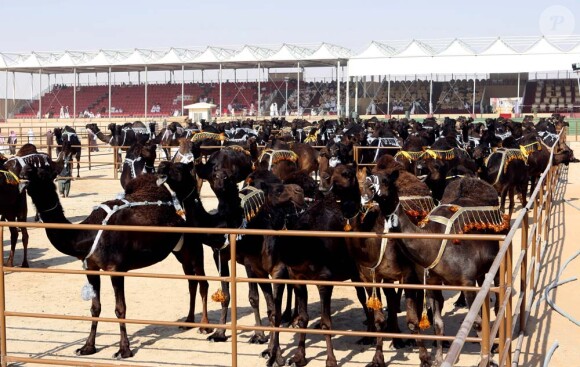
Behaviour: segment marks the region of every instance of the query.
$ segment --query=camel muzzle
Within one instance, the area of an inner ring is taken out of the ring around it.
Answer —
[[[26,180],[21,179],[20,181],[19,179],[18,187],[19,193],[23,193],[21,192],[28,186],[29,182],[30,181]]]
[[[167,175],[158,175],[158,177],[156,181],[157,186],[161,186],[167,181],[168,177]]]

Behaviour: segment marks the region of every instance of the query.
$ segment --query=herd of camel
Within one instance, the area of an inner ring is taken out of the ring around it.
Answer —
[[[311,123],[301,120],[238,121],[220,124],[171,124],[160,131],[138,122],[122,126],[111,124],[105,133],[95,124],[86,125],[101,141],[126,150],[120,179],[125,195],[100,204],[80,223],[118,225],[357,232],[454,233],[507,233],[517,193],[524,206],[530,182],[532,189],[554,153],[553,165],[576,161],[572,151],[557,133],[567,124],[560,115],[534,122],[528,117],[522,123],[499,118],[476,123],[466,118],[416,121],[404,119],[378,120],[330,120]],[[249,278],[352,281],[473,286],[480,284],[499,250],[499,241],[359,238],[339,237],[247,235],[238,237],[236,262],[244,266]],[[203,245],[210,246],[221,276],[229,276],[229,241],[225,235],[46,229],[47,237],[57,250],[81,260],[85,269],[125,272],[155,264],[173,253],[187,275],[204,275]],[[30,196],[43,223],[68,223],[53,182],[64,165],[76,157],[79,176],[80,141],[73,128],[55,129],[58,156],[54,160],[31,144],[24,144],[13,158],[1,157],[0,213],[5,221],[26,221],[26,193]],[[309,320],[306,285],[288,286],[286,307],[282,313],[284,285],[249,282],[249,298],[257,325],[261,325],[258,286],[265,297],[269,325],[278,326],[285,322],[306,329]],[[433,326],[435,335],[444,335],[443,292],[406,289],[405,296],[406,327],[414,334]],[[401,292],[385,287],[386,315],[383,311],[381,291],[357,287],[356,292],[369,331],[401,332],[396,318],[401,306]],[[305,334],[299,333],[297,350],[287,359],[283,358],[277,331],[268,336],[255,330],[250,343],[269,343],[262,355],[269,365],[307,365]],[[195,302],[198,289],[203,304],[200,323],[209,323],[207,311],[208,281],[188,280],[190,300],[186,322],[196,322]],[[82,296],[92,300],[91,316],[100,316],[100,276],[90,274]],[[319,286],[322,329],[331,329],[332,286]],[[421,339],[416,340],[422,367],[441,364],[443,343],[437,340],[433,358]],[[126,317],[124,277],[111,277],[116,300],[115,313],[120,320]],[[208,182],[218,201],[217,210],[207,211],[199,193],[204,180]],[[362,343],[376,343],[376,352],[367,366],[384,367],[383,338],[363,338]],[[228,282],[212,298],[222,303],[220,324],[226,324],[230,297]],[[120,323],[120,344],[115,359],[133,356],[124,323]],[[77,352],[78,356],[96,353],[97,321],[93,321],[87,342]],[[201,328],[211,341],[227,341],[225,328]],[[326,366],[337,366],[330,335],[325,335],[327,351]],[[18,231],[11,226],[11,251],[6,265],[12,266]],[[23,268],[28,266],[26,255],[29,234],[21,228],[24,251]],[[464,291],[458,302],[469,306],[476,294]],[[163,148],[166,160],[155,167],[157,147]],[[393,339],[395,347],[406,347],[406,341]],[[482,321],[478,318],[473,327],[479,332]],[[506,197],[511,201],[506,214]]]

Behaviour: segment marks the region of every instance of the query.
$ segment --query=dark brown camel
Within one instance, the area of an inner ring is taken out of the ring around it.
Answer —
[[[401,252],[395,240],[384,240],[373,238],[346,238],[346,244],[350,255],[356,262],[360,279],[365,282],[387,282],[418,283],[414,264],[407,259]],[[391,218],[385,216],[377,205],[362,206],[361,201],[361,195],[355,167],[351,165],[338,165],[333,172],[331,180],[332,191],[340,201],[340,205],[345,222],[345,230],[361,232],[376,232],[380,233],[389,232],[391,228]],[[388,317],[386,321],[381,307],[376,305],[368,310],[371,322],[367,326],[370,331],[385,331],[399,333],[400,331],[397,321],[397,315],[400,299],[393,288],[386,290],[388,310]],[[407,291],[406,295],[408,323],[418,323],[415,301],[416,296],[414,291]],[[385,366],[383,351],[383,338],[377,338],[376,352],[371,363],[366,366]],[[368,297],[379,299],[380,293],[373,292],[372,288],[367,288]],[[393,344],[398,348],[404,347],[405,343],[399,339],[394,339]]]
[[[53,131],[55,137],[58,145],[60,145],[55,149],[58,155],[62,149],[62,145],[65,140],[71,144],[71,153],[75,158],[77,162],[77,177],[80,177],[80,159],[82,151],[81,143],[77,135],[75,130],[70,126],[66,126],[63,128],[55,128]]]
[[[124,189],[128,185],[129,181],[142,174],[155,172],[155,167],[156,151],[157,147],[155,143],[149,141],[144,143],[134,143],[128,150],[124,161],[120,179],[121,185]]]
[[[18,185],[19,181],[17,176],[12,172],[4,169],[0,165],[0,220],[26,222],[27,218],[27,207],[26,192]],[[9,257],[5,265],[11,267],[13,266],[16,245],[18,240],[18,231],[16,227],[9,227],[11,244]],[[22,232],[23,254],[22,267],[25,268],[29,267],[27,257],[27,253],[29,236],[26,227],[19,227]]]
[[[509,219],[498,210],[497,192],[485,181],[473,178],[465,178],[450,183],[445,192],[440,206],[433,210],[428,218],[422,222],[422,227],[417,227],[409,218],[399,203],[396,185],[398,171],[394,171],[390,176],[379,175],[380,192],[374,196],[384,214],[396,215],[400,230],[404,233],[445,233],[447,220],[442,218],[456,218],[450,228],[453,233],[465,233],[473,231],[479,233],[505,233],[509,227]],[[400,243],[404,254],[416,264],[426,269],[425,278],[427,284],[441,284],[473,286],[477,283],[481,284],[499,249],[498,241],[463,241],[458,242],[422,239],[403,239]],[[441,316],[443,298],[441,292],[427,292],[433,314],[435,333],[443,336],[443,320]],[[420,350],[421,366],[430,366],[429,355],[422,341],[417,340]],[[435,365],[442,363],[442,343],[438,340],[435,357]],[[467,304],[471,304],[475,296],[475,292],[465,292]],[[412,324],[408,325],[413,332],[418,332],[420,326],[427,327],[422,322],[418,325]],[[481,319],[478,317],[474,324],[477,331],[481,330]],[[484,207],[490,210],[469,211],[469,207]],[[488,218],[484,223],[474,219],[481,217]]]
[[[273,278],[281,278],[280,269],[287,268],[290,279],[328,280],[340,281],[351,279],[358,279],[358,271],[348,252],[344,238],[312,237],[286,237],[266,236],[264,244],[269,261],[268,267]],[[344,218],[334,196],[330,194],[321,200],[317,200],[302,213],[300,213],[301,208],[291,205],[280,207],[275,204],[283,196],[281,192],[275,191],[268,194],[266,201],[277,209],[270,212],[270,224],[272,229],[313,230],[342,231],[344,226]],[[321,286],[318,289],[321,302],[321,329],[331,330],[331,300],[333,287]],[[294,286],[298,311],[295,323],[299,328],[306,328],[309,320],[307,309],[307,290],[305,286]],[[267,366],[280,365],[284,364],[281,354],[278,332],[274,332],[271,337],[268,349],[261,354],[268,359]],[[298,348],[292,357],[286,362],[290,365],[303,366],[307,363],[305,352],[305,334],[301,333],[298,338]],[[275,309],[270,315],[270,321],[275,326],[280,326],[282,296],[279,287],[274,291]],[[327,350],[326,366],[337,366],[330,335],[325,335]],[[296,251],[296,242],[309,250],[307,251]],[[296,192],[303,191],[297,186]]]
[[[82,260],[85,268],[91,270],[126,271],[142,268],[156,263],[166,258],[181,241],[181,233],[165,233],[102,231],[46,229],[47,236],[56,249],[65,254]],[[142,175],[133,180],[126,188],[124,201],[118,199],[105,202],[91,213],[81,224],[100,224],[107,219],[109,224],[146,226],[184,226],[184,221],[176,212],[171,195],[166,188],[156,186],[156,177],[152,175]],[[43,221],[47,223],[70,223],[64,215],[53,181],[57,173],[55,165],[51,160],[47,166],[40,161],[35,164],[27,164],[21,174],[27,185],[28,193],[38,210]],[[118,352],[114,353],[114,358],[127,358],[133,355],[123,320],[126,314],[126,307],[124,291],[124,277],[114,275],[111,279],[116,299],[115,312],[120,321],[120,344]],[[92,317],[99,317],[101,311],[100,292],[100,275],[88,275],[88,284],[83,290],[85,298],[92,299],[91,313]],[[96,353],[95,340],[98,322],[93,320],[90,333],[85,345],[75,352],[79,355],[87,355]],[[151,201],[156,204],[144,204]],[[159,200],[162,204],[156,205]]]

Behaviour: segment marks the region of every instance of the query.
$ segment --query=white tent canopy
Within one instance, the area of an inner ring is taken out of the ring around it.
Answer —
[[[483,50],[476,52],[471,48],[469,43],[462,40],[454,40],[442,51],[436,52],[434,47],[429,47],[428,43],[420,41],[413,41],[400,51],[392,55],[381,56],[370,52],[371,47],[376,48],[373,44],[359,55],[349,59],[349,75],[354,76],[377,75],[455,74],[473,74],[538,72],[562,70],[570,70],[572,63],[580,61],[580,44],[569,51],[564,51],[544,38],[529,39],[531,46],[526,47],[527,51],[519,52],[512,46],[508,40],[498,38],[491,42]],[[515,42],[519,47],[523,42],[519,39]],[[575,35],[574,44],[578,43],[580,39]],[[481,45],[481,40],[478,40],[477,44]]]

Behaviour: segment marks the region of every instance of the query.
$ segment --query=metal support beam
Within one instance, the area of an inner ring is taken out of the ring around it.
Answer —
[[[520,105],[520,73],[518,73],[517,86],[517,91],[516,110],[516,117],[520,116],[519,115],[521,106]]]
[[[5,71],[5,89],[4,108],[4,118],[5,122],[7,122],[8,116],[8,71]]]
[[[108,114],[109,120],[111,119],[111,115],[112,99],[112,95],[111,76],[111,67],[109,67],[108,72]]]
[[[257,111],[257,116],[259,117],[261,114],[261,69],[260,64],[259,62],[257,66],[258,70],[258,92]]]
[[[38,96],[39,102],[39,114],[41,120],[42,118],[42,99],[41,101],[42,95],[42,69],[39,69],[39,98]]]
[[[298,69],[297,74],[297,115],[301,115],[300,110],[301,112],[300,93],[300,64],[298,61],[297,65]]]
[[[182,74],[181,93],[181,116],[184,116],[184,84],[185,74],[184,65],[182,65]]]
[[[472,109],[472,114],[475,118],[475,98],[476,92],[475,94],[476,88],[476,76],[474,76],[473,83],[473,88]]]
[[[340,61],[341,60],[337,61],[336,77],[337,81],[337,108],[337,117],[340,117],[341,115],[341,103],[340,84]]]
[[[347,63],[347,74],[345,79],[346,81],[346,87],[345,106],[345,115],[347,118],[350,117],[350,77],[348,71],[348,61]]]
[[[144,102],[144,114],[145,118],[147,118],[148,102],[148,68],[149,67],[145,66],[145,80],[144,89],[145,87],[144,94],[145,95]]]
[[[358,93],[359,83],[358,76],[356,76],[355,79],[355,104],[354,109],[358,116]]]
[[[76,106],[77,108],[76,102],[77,82],[77,77],[76,68],[73,68],[73,120],[76,120],[77,115],[77,111]]]
[[[223,108],[222,103],[222,65],[220,62],[219,67],[219,116],[222,117]]]
[[[433,95],[433,79],[431,75],[430,86],[429,104],[429,115],[432,116],[433,114],[433,103],[432,99]]]
[[[387,93],[387,115],[391,116],[390,98],[391,80],[391,78],[389,74],[388,84]]]

